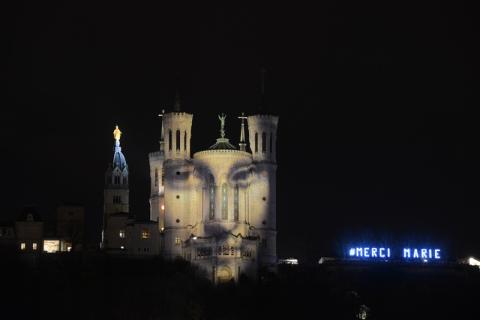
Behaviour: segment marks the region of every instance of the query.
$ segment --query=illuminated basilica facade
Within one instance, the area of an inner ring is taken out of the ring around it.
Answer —
[[[104,249],[133,254],[159,254],[168,259],[182,258],[200,267],[215,282],[238,280],[241,275],[255,276],[260,268],[274,269],[277,263],[276,248],[276,137],[278,116],[259,114],[241,117],[239,148],[229,142],[224,131],[226,116],[220,116],[220,137],[208,149],[191,154],[192,123],[194,115],[180,111],[178,99],[174,111],[162,115],[161,137],[159,150],[149,154],[151,185],[150,208],[150,221],[138,222],[128,217],[128,167],[120,148],[120,132],[114,132],[116,147],[113,166],[106,173],[104,229],[103,245]],[[248,145],[246,141],[245,124],[248,125]],[[150,243],[142,249],[142,243]]]

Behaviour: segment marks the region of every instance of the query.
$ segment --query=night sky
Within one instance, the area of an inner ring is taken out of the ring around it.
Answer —
[[[477,40],[473,33],[472,10],[459,1],[429,4],[380,1],[317,1],[316,6],[307,7],[296,4],[254,5],[207,7],[204,2],[163,5],[132,2],[32,2],[16,1],[1,11],[4,50],[1,64],[3,88],[0,119],[2,182],[4,188],[0,220],[12,220],[25,205],[36,205],[48,220],[57,204],[65,202],[85,204],[91,234],[99,232],[102,210],[104,173],[113,155],[112,130],[117,123],[123,131],[122,146],[130,168],[130,210],[142,219],[148,216],[149,178],[148,153],[158,149],[160,121],[157,115],[162,109],[171,110],[176,88],[180,91],[183,110],[194,113],[192,147],[194,152],[205,149],[214,143],[218,135],[218,112],[227,113],[227,135],[233,143],[238,144],[240,122],[236,117],[242,112],[254,114],[260,105],[260,69],[266,67],[265,110],[280,116],[278,138],[278,253],[280,257],[294,256],[304,261],[315,261],[321,256],[339,254],[346,243],[368,243],[429,244],[443,247],[452,258],[473,254],[480,255],[478,187],[479,176],[478,128],[476,119],[466,113],[473,101],[473,47]]]

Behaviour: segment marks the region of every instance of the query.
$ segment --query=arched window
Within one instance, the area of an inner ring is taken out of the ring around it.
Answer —
[[[239,188],[237,184],[234,189],[234,220],[237,221],[239,220]]]
[[[266,145],[266,134],[264,131],[262,134],[262,153],[266,153],[267,146]]]
[[[209,219],[212,220],[215,218],[215,185],[213,176],[210,176],[209,181]]]
[[[273,151],[273,133],[270,133],[270,141],[269,139],[270,153],[274,152]]]
[[[123,184],[126,185],[128,184],[128,178],[127,177],[123,177]]]
[[[223,220],[227,220],[228,218],[228,188],[226,183],[222,184],[222,218]]]
[[[179,151],[180,149],[180,130],[177,130],[176,133],[176,150]]]
[[[185,130],[184,135],[184,151],[188,150],[187,149],[187,133]]]
[[[155,171],[154,184],[156,188],[158,185],[158,170],[159,169],[155,168]]]
[[[161,182],[162,187],[164,185],[165,171],[163,165],[162,167]]]
[[[256,131],[255,136],[255,142],[254,140],[255,148],[255,153],[259,152],[258,151],[258,134]]]
[[[173,140],[172,142],[173,139],[172,136],[172,132],[173,131],[169,130],[168,143],[170,152],[172,149]]]
[[[120,185],[120,176],[116,175],[115,177],[114,175],[114,184],[118,185],[119,183]]]

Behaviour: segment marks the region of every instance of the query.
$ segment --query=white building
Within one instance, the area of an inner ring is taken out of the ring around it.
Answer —
[[[261,267],[272,269],[277,265],[276,246],[276,137],[278,117],[270,115],[254,115],[241,118],[239,149],[231,144],[225,136],[224,128],[226,116],[219,116],[221,127],[220,136],[212,146],[191,156],[190,145],[192,134],[193,115],[179,110],[179,102],[177,98],[174,112],[163,114],[159,150],[149,154],[151,182],[150,220],[156,222],[158,252],[168,259],[183,258],[204,269],[209,278],[216,282],[238,280],[241,273],[254,278]],[[128,252],[135,251],[130,248],[129,231],[120,238],[121,224],[125,222],[125,230],[129,227],[128,214],[124,214],[123,222],[117,215],[122,212],[128,213],[128,168],[120,147],[120,133],[117,127],[114,133],[116,143],[113,169],[109,169],[106,174],[104,248],[111,250],[123,248]],[[246,144],[245,119],[248,124],[250,153]],[[151,235],[149,242],[157,238]],[[131,238],[137,241],[138,234]]]

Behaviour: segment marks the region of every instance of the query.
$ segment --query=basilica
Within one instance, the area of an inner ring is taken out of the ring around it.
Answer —
[[[180,111],[180,103],[177,97],[173,112],[161,113],[162,119],[159,149],[149,154],[150,174],[150,215],[146,222],[136,219],[129,213],[129,174],[127,162],[120,143],[122,133],[117,125],[114,132],[115,148],[112,165],[108,168],[105,177],[103,230],[101,247],[107,252],[132,256],[160,255],[167,259],[182,258],[199,267],[212,282],[236,281],[243,275],[254,278],[262,267],[272,271],[277,264],[276,241],[276,138],[278,117],[266,114],[242,115],[240,119],[238,148],[225,135],[226,115],[219,115],[220,136],[211,146],[192,155],[191,148],[193,114]]]

